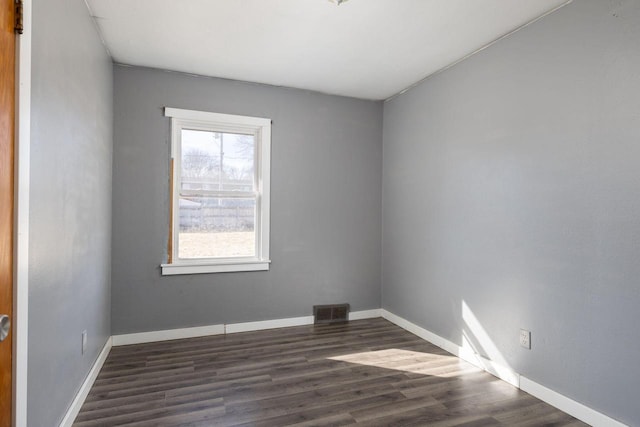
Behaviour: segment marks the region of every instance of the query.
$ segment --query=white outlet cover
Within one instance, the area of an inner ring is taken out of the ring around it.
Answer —
[[[522,348],[531,349],[531,332],[523,329],[520,329],[519,341]]]

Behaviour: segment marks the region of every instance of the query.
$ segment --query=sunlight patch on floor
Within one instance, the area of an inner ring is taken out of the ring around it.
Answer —
[[[363,352],[331,357],[327,358],[331,360],[339,361],[374,367],[401,371],[425,375],[434,375],[445,374],[450,371],[460,369],[458,358],[452,355],[444,355],[427,353],[400,349],[387,349],[383,350]]]

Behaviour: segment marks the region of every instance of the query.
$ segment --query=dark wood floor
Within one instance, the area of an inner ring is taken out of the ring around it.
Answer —
[[[74,424],[78,427],[126,425],[147,426],[335,426],[353,424],[375,426],[484,426],[493,425],[516,426],[581,426],[585,424],[403,330],[383,319],[371,319],[330,326],[309,326],[126,346],[113,348]]]

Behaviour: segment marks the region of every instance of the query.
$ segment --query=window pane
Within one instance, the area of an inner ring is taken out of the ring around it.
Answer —
[[[253,135],[183,129],[181,133],[182,143],[181,147],[182,157],[182,164],[181,175],[182,189],[199,190],[253,191],[254,183],[254,153],[255,141]]]
[[[179,199],[179,258],[251,257],[255,255],[255,221],[256,203],[255,199],[200,197],[185,197]]]

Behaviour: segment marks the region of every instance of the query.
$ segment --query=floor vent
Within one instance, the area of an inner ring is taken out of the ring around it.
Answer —
[[[331,305],[317,305],[313,307],[314,315],[314,324],[328,324],[335,323],[344,322],[348,321],[348,316],[350,305],[348,304],[335,304]]]

